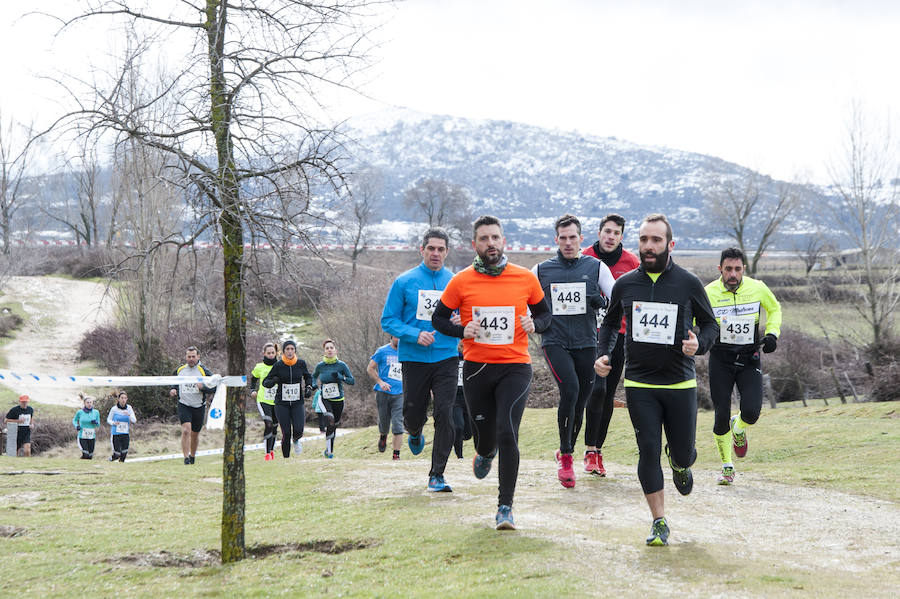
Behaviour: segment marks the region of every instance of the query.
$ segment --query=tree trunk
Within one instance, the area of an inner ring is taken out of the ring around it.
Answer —
[[[208,56],[210,65],[210,80],[211,122],[217,152],[216,193],[220,211],[219,224],[223,246],[224,269],[225,327],[228,375],[244,372],[246,320],[242,285],[243,239],[239,184],[236,177],[230,128],[230,99],[226,91],[226,76],[223,68],[227,6],[224,0],[206,0]],[[237,387],[229,387],[226,398],[225,435],[223,462],[223,501],[221,543],[222,563],[237,562],[245,557],[244,525],[245,521],[245,480],[243,462],[243,448],[245,427],[242,391]]]

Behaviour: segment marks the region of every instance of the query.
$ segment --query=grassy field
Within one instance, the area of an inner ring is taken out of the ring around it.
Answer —
[[[208,457],[189,469],[178,461],[123,464],[62,458],[0,459],[0,546],[0,556],[16,564],[0,584],[0,595],[20,593],[107,597],[229,596],[452,597],[666,596],[891,596],[900,583],[900,541],[894,536],[871,562],[830,563],[836,539],[822,539],[823,560],[817,569],[782,552],[816,553],[817,547],[782,547],[771,537],[772,548],[746,547],[729,533],[728,514],[718,514],[725,529],[689,517],[690,511],[719,510],[731,505],[747,509],[745,527],[775,514],[758,513],[742,494],[757,492],[761,506],[771,492],[801,499],[823,493],[825,502],[843,502],[850,511],[867,504],[889,522],[897,521],[900,493],[894,484],[900,474],[900,405],[861,404],[829,407],[767,409],[751,434],[751,456],[737,464],[741,477],[732,489],[712,484],[717,468],[711,433],[711,413],[699,414],[695,494],[667,499],[682,528],[669,548],[651,549],[642,544],[650,521],[633,473],[637,456],[627,412],[616,410],[604,453],[611,474],[608,479],[580,479],[577,488],[567,492],[558,486],[550,457],[555,443],[555,410],[527,410],[519,438],[523,461],[517,496],[519,531],[503,534],[491,529],[497,478],[475,481],[468,460],[451,460],[447,475],[457,492],[437,496],[424,493],[430,448],[414,459],[404,447],[402,462],[394,463],[375,449],[376,431],[364,428],[338,439],[335,460],[321,458],[322,442],[308,441],[301,458],[264,463],[260,452],[247,453],[247,544],[252,557],[238,564],[222,566],[217,557],[221,496],[221,459]],[[712,537],[690,536],[687,524],[712,527]],[[259,441],[255,423],[246,441]],[[208,444],[215,436],[202,434]]]

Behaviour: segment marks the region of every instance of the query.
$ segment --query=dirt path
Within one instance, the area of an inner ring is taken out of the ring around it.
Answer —
[[[77,347],[84,333],[112,318],[113,300],[106,293],[106,285],[99,283],[72,280],[55,277],[12,277],[3,288],[3,300],[21,302],[28,316],[27,320],[14,339],[3,347],[8,370],[52,374],[76,374],[80,364],[77,358]],[[55,388],[18,383],[5,385],[18,393],[27,393],[38,402],[72,406],[80,405],[73,389]]]
[[[520,534],[535,539],[549,539],[570,549],[566,553],[579,565],[587,556],[603,570],[602,580],[614,580],[618,589],[632,589],[623,596],[680,596],[667,569],[687,567],[703,580],[721,580],[721,584],[691,590],[694,596],[731,596],[736,589],[754,588],[754,581],[776,576],[795,579],[820,572],[846,580],[869,580],[868,596],[889,597],[900,583],[900,507],[896,503],[812,487],[776,483],[759,476],[739,473],[735,486],[721,487],[715,484],[715,472],[697,470],[692,494],[682,498],[666,480],[666,513],[672,532],[668,549],[645,548],[643,540],[649,531],[650,517],[633,467],[607,463],[609,478],[602,479],[579,473],[575,489],[565,490],[556,481],[555,465],[549,460],[522,460],[513,510]],[[497,485],[496,472],[479,482],[471,475],[471,461],[451,459],[445,475],[456,491],[436,499],[452,503],[460,524],[486,528],[492,525]],[[375,463],[357,471],[357,493],[368,491],[380,497],[424,495],[420,462]],[[789,584],[785,592],[796,592]]]

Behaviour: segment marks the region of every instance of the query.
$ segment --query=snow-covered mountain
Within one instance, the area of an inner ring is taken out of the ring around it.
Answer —
[[[423,231],[422,217],[404,204],[404,192],[421,178],[440,179],[466,188],[472,198],[472,214],[494,214],[502,219],[509,244],[545,246],[553,244],[553,223],[556,217],[569,211],[582,219],[586,241],[594,242],[597,223],[606,212],[618,212],[628,220],[626,234],[630,244],[636,243],[636,229],[641,217],[656,211],[668,215],[680,248],[719,249],[730,242],[724,233],[711,223],[704,205],[711,185],[723,179],[733,179],[738,189],[749,176],[757,175],[762,195],[775,196],[779,182],[732,163],[713,157],[661,147],[643,146],[622,140],[549,129],[506,121],[475,120],[395,109],[357,118],[346,123],[343,134],[352,141],[343,145],[352,154],[345,166],[356,172],[372,167],[380,171],[382,185],[369,244],[406,244]],[[45,238],[74,239],[73,230],[63,222],[78,222],[79,180],[72,172],[32,177],[25,185],[27,199],[16,216],[17,236],[35,235]],[[814,229],[798,212],[783,228],[774,248],[791,249],[805,245],[800,238]],[[105,167],[100,173],[103,191],[98,207],[101,217],[99,238],[106,239],[104,212],[109,210],[111,171]],[[317,243],[340,243],[340,236],[333,225],[318,227]],[[337,216],[334,200],[327,188],[321,188],[320,207],[327,216]],[[810,188],[806,191],[821,202],[828,202],[827,189]],[[750,240],[754,239],[755,223],[750,223]],[[260,192],[248,186],[247,194]],[[173,223],[174,228],[188,223]]]
[[[586,239],[594,240],[593,230],[602,215],[615,211],[626,217],[630,234],[643,216],[652,212],[662,212],[670,218],[681,247],[718,248],[728,241],[722,232],[715,229],[704,215],[704,191],[721,178],[743,179],[752,174],[750,169],[709,156],[660,147],[642,146],[622,140],[547,129],[506,121],[477,120],[396,110],[350,120],[348,134],[357,140],[355,152],[359,164],[366,163],[380,170],[385,184],[378,217],[387,221],[408,221],[414,218],[403,203],[404,191],[421,177],[436,178],[464,186],[474,198],[474,214],[492,213],[504,220],[508,241],[525,244],[552,244],[552,224],[557,216],[568,211],[580,217],[585,225]],[[761,175],[761,193],[775,195],[777,182]],[[790,249],[791,241],[783,239],[778,245]]]

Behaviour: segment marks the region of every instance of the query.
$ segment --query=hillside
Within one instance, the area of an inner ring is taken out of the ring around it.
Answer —
[[[664,212],[672,221],[681,249],[721,248],[727,238],[705,218],[704,195],[712,183],[725,179],[739,181],[755,174],[750,169],[715,157],[660,147],[639,145],[623,140],[548,129],[506,121],[469,119],[392,110],[351,121],[343,129],[344,172],[356,172],[374,167],[382,178],[370,240],[374,244],[407,244],[412,230],[419,233],[421,217],[403,204],[404,191],[421,178],[436,178],[464,187],[471,195],[474,214],[493,213],[503,218],[510,244],[545,245],[551,242],[553,218],[567,211],[583,217],[587,228],[592,230],[602,215],[613,210],[626,216],[631,239],[641,218],[651,212]],[[16,218],[17,237],[74,239],[67,222],[80,227],[80,211],[85,210],[85,180],[72,172],[29,177],[22,189],[26,199]],[[100,228],[99,239],[106,240],[115,178],[107,167],[98,171],[92,188]],[[774,248],[790,250],[805,245],[801,238],[813,228],[799,216],[786,225]],[[343,201],[324,188],[317,188],[311,213],[334,216]],[[187,230],[196,213],[186,198],[184,208],[171,224],[173,230]],[[762,196],[775,197],[779,182],[758,174]],[[316,242],[326,244],[339,241],[335,227],[320,226]],[[809,187],[807,191],[820,206],[829,203],[826,189]],[[248,197],[271,191],[246,187]],[[751,237],[758,224],[748,224]]]

